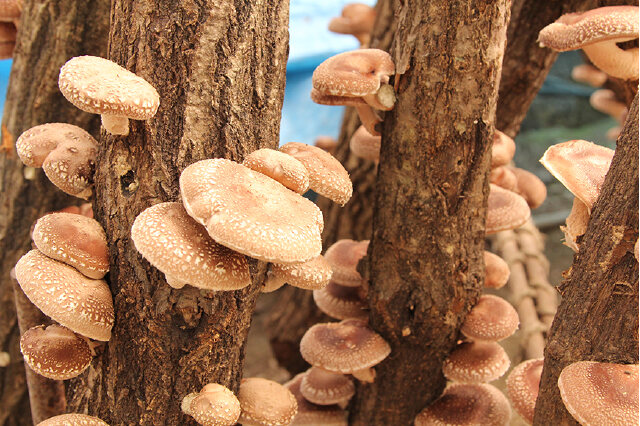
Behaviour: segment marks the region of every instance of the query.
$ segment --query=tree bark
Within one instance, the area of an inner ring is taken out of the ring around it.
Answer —
[[[558,376],[564,367],[571,363],[582,360],[631,364],[638,364],[638,263],[633,254],[633,247],[638,237],[638,96],[636,95],[626,123],[618,140],[616,152],[597,201],[593,209],[588,227],[580,245],[580,249],[560,288],[563,297],[551,329],[545,353],[545,359],[534,421],[535,425],[555,425],[578,424],[564,407],[557,385]]]
[[[235,292],[205,292],[189,286],[179,290],[170,289],[162,274],[146,262],[136,251],[130,237],[130,228],[137,214],[150,205],[180,199],[178,181],[181,171],[191,163],[207,158],[220,157],[241,160],[245,154],[259,148],[276,148],[284,87],[288,40],[288,2],[283,0],[233,1],[210,0],[199,2],[152,0],[115,0],[111,9],[110,58],[149,81],[160,93],[161,105],[155,117],[145,122],[131,121],[131,134],[125,138],[103,134],[96,173],[96,199],[94,211],[106,230],[111,256],[109,280],[114,299],[116,323],[104,353],[69,393],[71,409],[96,415],[111,424],[172,425],[194,423],[180,411],[181,398],[210,382],[220,383],[236,391],[241,376],[245,341],[259,287],[264,277],[265,263],[252,262],[253,285]]]
[[[17,344],[19,337],[10,272],[17,261],[30,247],[29,231],[34,221],[48,211],[55,210],[76,202],[51,185],[40,169],[31,180],[23,175],[24,166],[15,153],[14,144],[16,137],[29,127],[48,122],[66,122],[76,124],[97,134],[99,118],[80,111],[63,98],[57,87],[58,69],[71,57],[84,54],[105,56],[107,44],[109,2],[105,0],[80,1],[74,0],[41,1],[24,0],[22,16],[3,115],[2,134],[3,147],[0,151],[0,189],[3,201],[0,205],[0,343],[2,350],[11,354],[11,365],[0,369],[0,424],[15,425],[31,424],[25,381],[24,365]]]
[[[368,264],[370,324],[392,347],[390,356],[376,367],[375,383],[360,385],[351,405],[350,421],[354,424],[412,424],[415,415],[442,392],[446,381],[442,373],[442,363],[456,344],[459,329],[467,313],[476,302],[481,290],[484,277],[483,253],[490,153],[502,60],[505,44],[510,1],[499,0],[488,2],[451,1],[445,5],[418,1],[405,4],[395,10],[394,23],[397,30],[391,51],[396,65],[395,82],[398,100],[393,110],[387,113],[383,125],[383,141],[376,185],[372,237],[367,258]]]

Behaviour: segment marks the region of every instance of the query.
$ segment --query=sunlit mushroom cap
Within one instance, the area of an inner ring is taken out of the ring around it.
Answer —
[[[58,416],[52,417],[40,423],[36,426],[110,426],[100,419],[95,417],[83,414],[64,414]]]
[[[15,266],[16,278],[27,298],[45,314],[66,327],[77,333],[95,340],[108,341],[111,335],[111,329],[114,323],[114,311],[111,293],[109,288],[104,280],[94,280],[86,277],[72,267],[47,257],[38,250],[34,249],[23,256]]]
[[[86,340],[65,327],[53,324],[46,327],[44,325],[31,328],[22,335],[20,341],[20,349],[27,364],[36,373],[53,380],[66,380],[78,376],[90,365],[92,358],[91,350]]]
[[[284,263],[305,262],[319,256],[322,248],[321,235],[323,227],[322,213],[315,204],[270,178],[232,161],[224,159],[213,159],[200,161],[191,165],[184,170],[180,178],[180,189],[185,208],[191,217],[206,227],[209,234],[215,241],[233,250],[257,259],[271,262]]]
[[[92,56],[79,56],[71,59],[64,64],[60,70],[58,85],[60,90],[67,100],[81,110],[97,114],[105,114],[123,116],[138,120],[146,120],[154,116],[159,106],[159,95],[155,88],[142,78],[111,61],[103,58]]]
[[[306,192],[309,186],[309,173],[303,164],[292,156],[276,150],[264,148],[252,152],[245,158],[242,164],[253,170],[266,175],[279,182],[286,187],[298,193],[302,193]]]
[[[516,190],[525,200],[531,209],[534,209],[540,206],[544,201],[546,199],[547,191],[546,187],[543,181],[534,174],[526,170],[515,167],[510,167],[509,169],[515,176],[517,181],[516,186]]]
[[[584,425],[637,425],[639,421],[639,371],[638,364],[632,365],[605,363],[590,361],[580,361],[569,365],[562,370],[558,380],[558,385],[562,399],[567,409],[576,420]]]
[[[330,265],[321,255],[307,262],[295,264],[283,264],[273,263],[271,269],[271,273],[275,279],[296,287],[308,290],[315,290],[323,288],[329,283],[332,275],[332,270]]]
[[[511,401],[514,409],[526,420],[531,424],[533,423],[534,411],[539,389],[540,380],[544,361],[542,358],[525,361],[514,367],[507,379],[507,390],[509,398]]]
[[[517,329],[519,325],[519,318],[517,313],[513,306],[503,299],[497,296],[491,295],[482,295],[467,316],[460,330],[464,335],[473,340],[492,341],[500,341],[512,335]]]
[[[285,425],[289,425],[293,420],[297,412],[297,404],[296,399],[290,391],[283,386],[273,381],[261,378],[249,378],[242,379],[237,396],[241,406],[241,413],[239,422],[245,425],[270,425],[274,426]]]
[[[367,160],[377,162],[379,161],[381,145],[381,136],[374,136],[369,133],[364,126],[360,126],[354,133],[350,141],[350,149],[353,154],[358,157]]]
[[[97,141],[88,133],[79,127],[64,123],[48,123],[33,127],[22,133],[16,141],[16,150],[23,163],[30,167],[42,167],[49,180],[56,186],[66,193],[84,199],[89,198],[93,192],[93,177],[98,147]]]
[[[348,287],[339,285],[331,280],[327,286],[319,290],[314,290],[313,295],[314,300],[319,309],[330,317],[341,320],[351,318],[364,319],[368,317],[367,305],[365,299],[364,286],[354,287]]]
[[[464,383],[478,383],[489,382],[497,379],[503,375],[508,369],[510,365],[510,360],[507,354],[501,346],[495,342],[489,342],[476,341],[472,342],[466,342],[459,345],[451,352],[443,364],[443,372],[446,378],[452,381]]]
[[[573,140],[554,145],[547,149],[540,161],[547,169],[555,177],[570,191],[584,203],[590,212],[597,199],[605,177],[609,169],[614,153],[611,149],[583,140]]]
[[[415,420],[415,426],[453,425],[458,426],[474,425],[493,426],[506,426],[510,420],[511,412],[508,400],[497,388],[488,384],[468,384],[454,383],[445,389],[444,393],[435,401],[419,413]]]
[[[530,218],[530,209],[524,198],[519,195],[490,183],[490,191],[488,199],[486,226],[486,234],[491,234],[506,230],[516,229],[525,223]]]
[[[337,284],[350,287],[357,287],[362,285],[363,279],[357,269],[358,262],[366,255],[368,248],[369,240],[357,241],[347,239],[343,239],[336,242],[328,248],[325,254],[325,258],[331,266],[333,270],[333,281]]]
[[[297,375],[291,380],[284,385],[295,396],[298,406],[298,412],[295,417],[292,425],[297,426],[347,426],[346,411],[336,405],[327,405],[323,406],[314,404],[306,400],[300,391],[301,384],[304,374],[302,373]]]
[[[493,138],[492,148],[491,167],[493,168],[506,165],[513,159],[515,153],[516,147],[514,140],[504,133],[496,129]]]
[[[344,205],[351,197],[353,191],[352,184],[348,173],[339,161],[330,154],[320,148],[302,143],[295,142],[291,142],[284,145],[279,148],[281,152],[291,155],[303,164],[309,172],[309,188],[317,193],[326,197],[339,204]]]
[[[361,3],[350,3],[343,7],[340,17],[332,18],[328,26],[329,31],[342,34],[351,34],[370,33],[373,28],[374,22],[376,17],[376,13],[374,8],[368,5]]]
[[[137,216],[131,230],[131,237],[138,251],[154,266],[177,282],[187,283],[198,288],[210,290],[235,290],[248,286],[251,282],[247,260],[244,256],[221,245],[212,240],[204,228],[188,215],[181,203],[167,202],[149,207]]]
[[[320,405],[332,405],[347,402],[355,394],[355,386],[353,380],[348,376],[341,374],[332,372],[316,367],[311,367],[304,375],[301,383],[300,390],[303,396],[310,402]]]
[[[44,254],[51,258],[72,266],[89,278],[98,279],[102,278],[109,271],[109,257],[106,236],[102,227],[96,220],[79,214],[67,213],[51,213],[42,217],[37,221],[32,234],[33,241],[38,249]]]
[[[495,288],[495,289],[503,287],[507,282],[510,276],[510,272],[508,264],[499,256],[488,251],[484,251],[485,275],[485,281],[484,286],[488,288]]]
[[[218,384],[208,384],[202,389],[200,393],[190,399],[188,414],[192,416],[199,424],[206,426],[230,426],[235,425],[239,418],[241,411],[240,403],[234,394],[227,388]]]
[[[348,374],[371,367],[379,363],[387,357],[391,350],[390,346],[383,338],[368,327],[364,321],[354,319],[350,319],[335,323],[323,323],[312,326],[303,336],[300,343],[300,351],[303,358],[312,365],[330,371]]]

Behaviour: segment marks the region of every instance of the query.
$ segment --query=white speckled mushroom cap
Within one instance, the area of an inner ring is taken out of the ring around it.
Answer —
[[[207,384],[198,395],[190,399],[189,408],[189,414],[200,424],[206,426],[230,426],[235,425],[239,418],[241,411],[240,403],[231,390],[219,384]]]
[[[510,336],[518,329],[519,323],[519,318],[517,312],[509,302],[497,296],[484,294],[480,297],[477,304],[473,307],[465,319],[460,331],[466,336],[473,340],[492,341],[494,342],[502,340]]]
[[[90,365],[92,358],[91,350],[86,340],[72,332],[68,328],[54,324],[46,327],[44,325],[33,327],[22,334],[20,341],[20,349],[27,364],[36,373],[53,380],[66,380],[78,376]]]
[[[297,404],[296,399],[292,393],[283,386],[273,381],[261,378],[249,378],[242,379],[238,393],[238,400],[240,401],[241,411],[239,422],[245,425],[277,426],[284,425],[289,425],[293,420],[297,412]]]
[[[347,426],[347,412],[343,409],[336,405],[327,405],[323,406],[311,403],[305,399],[300,390],[302,380],[305,373],[300,373],[283,385],[295,396],[298,406],[298,412],[295,417],[292,425],[297,426]]]
[[[580,361],[569,365],[562,370],[558,380],[558,385],[562,399],[567,409],[576,420],[584,425],[605,425],[610,426],[638,425],[639,419],[639,371],[638,364],[628,365],[588,361]]]
[[[114,311],[111,292],[106,282],[102,280],[94,280],[86,277],[72,267],[47,257],[38,250],[34,249],[23,256],[15,266],[15,272],[16,278],[26,296],[45,314],[66,327],[77,333],[95,340],[108,341],[111,336],[111,329],[114,323]]]
[[[542,357],[538,359],[532,359],[522,362],[513,368],[506,381],[508,396],[512,403],[514,409],[526,420],[531,424],[533,423],[535,404],[537,399],[544,360]]]
[[[499,256],[488,251],[484,251],[485,277],[484,287],[497,289],[503,287],[507,282],[510,276],[510,272],[508,264]]]
[[[212,238],[218,243],[251,257],[261,260],[280,263],[294,263],[305,262],[319,255],[322,249],[321,234],[323,227],[322,213],[315,204],[270,178],[232,161],[224,159],[212,159],[200,161],[191,165],[184,170],[180,178],[180,187],[182,198],[186,211],[198,222],[204,225]]]
[[[381,145],[381,136],[375,136],[370,134],[362,124],[354,133],[350,141],[350,151],[356,156],[363,159],[375,162],[379,161]]]
[[[98,279],[102,278],[109,271],[109,257],[106,236],[102,227],[96,220],[79,214],[69,213],[52,213],[41,217],[36,223],[32,235],[33,240],[36,246],[42,253],[51,258],[72,266],[89,278]]]
[[[348,376],[341,374],[332,372],[316,367],[311,367],[304,375],[300,387],[300,392],[309,402],[320,405],[330,405],[348,402],[355,393],[355,386],[353,380]]]
[[[445,389],[444,393],[434,402],[419,413],[415,420],[415,426],[454,425],[462,426],[467,425],[500,426],[507,426],[511,416],[511,411],[508,400],[497,388],[488,384],[466,384],[454,383]]]
[[[36,426],[110,426],[100,419],[95,417],[83,414],[64,414],[58,416],[52,417],[40,423]]]
[[[330,371],[348,374],[371,367],[379,363],[387,357],[391,351],[389,344],[378,334],[369,328],[363,320],[349,319],[336,323],[325,323],[317,324],[308,329],[302,338],[300,344],[300,351],[303,358],[312,365]]]
[[[351,197],[353,189],[352,184],[348,174],[340,162],[327,152],[314,146],[296,142],[290,142],[280,147],[279,150],[294,157],[304,165],[309,173],[309,188],[343,206]]]
[[[81,110],[97,114],[105,114],[123,116],[138,120],[146,120],[154,116],[159,106],[159,93],[147,81],[110,60],[93,56],[79,56],[71,59],[64,64],[60,70],[58,85],[64,97]]]
[[[48,123],[33,127],[22,133],[16,141],[16,150],[23,163],[30,167],[42,167],[49,180],[64,192],[77,197],[85,199],[89,198],[93,192],[93,177],[98,147],[97,141],[90,134],[79,127],[64,123]]]
[[[483,383],[495,380],[502,376],[508,369],[510,365],[510,360],[507,354],[501,346],[495,342],[488,342],[476,341],[474,342],[464,342],[457,346],[449,355],[443,364],[443,372],[446,378],[454,382],[469,383]]]
[[[555,177],[570,191],[584,203],[590,212],[597,199],[605,177],[609,169],[614,153],[611,149],[583,140],[573,140],[554,145],[547,149],[540,161],[547,169]]]
[[[328,285],[319,290],[314,290],[313,295],[314,300],[319,309],[330,317],[341,320],[351,318],[363,319],[368,318],[368,314],[365,291],[363,286],[355,287],[349,287],[338,285],[334,281],[330,281]]]
[[[276,150],[264,148],[252,152],[245,158],[242,164],[249,168],[272,178],[293,191],[301,194],[307,191],[309,184],[309,173],[303,164],[292,156]]]
[[[490,191],[488,199],[486,226],[486,235],[491,234],[506,230],[516,229],[524,224],[530,218],[530,209],[525,199],[519,195],[490,183]]]
[[[331,266],[333,270],[333,281],[337,284],[349,287],[357,287],[362,285],[364,281],[357,269],[358,262],[366,255],[368,248],[369,240],[357,241],[349,239],[343,239],[337,241],[328,248],[325,254],[325,258]]]
[[[315,290],[323,288],[329,283],[332,275],[332,270],[330,265],[322,255],[321,255],[307,262],[295,264],[282,264],[274,263],[271,268],[271,272],[277,279],[296,287],[308,290]]]
[[[251,282],[247,260],[244,256],[213,241],[204,228],[188,215],[181,203],[173,202],[165,202],[147,208],[136,217],[131,230],[131,237],[137,249],[151,264],[170,277],[198,288],[209,290],[236,290],[248,286]]]

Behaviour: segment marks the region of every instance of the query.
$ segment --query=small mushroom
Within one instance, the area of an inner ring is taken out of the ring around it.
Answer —
[[[523,225],[530,218],[530,209],[526,201],[520,195],[502,188],[494,184],[490,184],[490,191],[488,199],[486,226],[486,234],[488,235],[507,230],[515,229]]]
[[[335,138],[330,136],[322,135],[315,138],[314,145],[315,146],[333,155],[333,153],[337,147],[338,143]]]
[[[204,386],[200,392],[187,395],[183,400],[182,406],[183,412],[191,416],[200,424],[206,426],[231,426],[236,424],[239,418],[241,411],[240,402],[233,393],[227,388],[219,384],[211,383]]]
[[[350,318],[361,319],[367,319],[369,314],[367,308],[366,297],[366,293],[363,286],[355,287],[349,287],[338,285],[334,281],[330,281],[328,285],[322,289],[318,290],[314,290],[313,295],[314,300],[319,309],[330,317],[341,320]]]
[[[519,318],[517,313],[513,306],[503,299],[497,296],[484,294],[480,297],[477,304],[473,307],[465,319],[460,331],[470,339],[476,340],[497,342],[510,336],[518,329],[519,323]]]
[[[539,387],[544,360],[543,358],[528,360],[519,364],[512,370],[507,379],[507,392],[514,408],[529,424],[533,424],[534,411],[539,389]]]
[[[311,367],[304,375],[300,387],[300,391],[307,401],[320,405],[330,405],[347,403],[355,393],[355,386],[352,379],[345,375],[328,371],[318,367]]]
[[[503,287],[507,282],[510,276],[510,272],[508,264],[499,256],[488,251],[484,251],[485,277],[484,287],[497,289]]]
[[[345,410],[336,405],[317,405],[310,402],[305,399],[300,390],[301,385],[304,373],[300,373],[283,385],[295,396],[298,407],[298,411],[292,423],[293,426],[302,426],[306,425],[311,426],[347,426],[347,414]]]
[[[341,34],[350,34],[357,38],[362,47],[368,45],[370,38],[370,34],[373,28],[376,17],[376,12],[374,8],[368,5],[360,3],[349,3],[343,7],[340,17],[332,18],[328,26],[329,31]]]
[[[492,147],[491,168],[508,165],[512,160],[514,156],[516,148],[514,140],[504,133],[496,129],[494,133]]]
[[[498,186],[502,188],[513,192],[517,192],[517,177],[508,167],[504,166],[498,166],[490,170],[489,177],[489,182]]]
[[[381,136],[375,136],[369,133],[364,126],[360,126],[353,134],[350,140],[350,151],[357,157],[377,163],[379,162],[381,145]]]
[[[591,65],[587,64],[581,64],[576,66],[572,69],[571,74],[572,79],[578,82],[587,84],[593,87],[600,87],[604,85],[608,78],[608,75],[595,67]]]
[[[343,286],[352,287],[358,287],[362,285],[364,280],[357,270],[358,263],[367,253],[369,242],[368,240],[360,241],[356,241],[349,239],[343,239],[337,241],[328,248],[325,254],[325,258],[331,266],[333,270],[333,274],[332,278],[335,283]]]
[[[289,425],[293,420],[297,412],[297,404],[296,399],[290,391],[283,386],[273,381],[261,378],[249,378],[242,379],[237,396],[241,407],[241,414],[238,421],[244,425],[254,425],[258,426],[279,425]]]
[[[276,150],[264,148],[254,151],[245,158],[242,164],[251,169],[270,177],[295,192],[302,194],[306,192],[309,187],[309,172],[302,163],[290,155]]]
[[[508,369],[510,365],[510,360],[507,354],[501,346],[495,342],[474,341],[461,343],[451,352],[443,364],[443,373],[447,379],[457,382],[466,383],[483,383],[495,380],[502,376]]]
[[[524,198],[531,209],[534,209],[540,206],[546,198],[547,192],[544,182],[534,174],[526,170],[515,167],[509,167],[509,169],[516,178],[516,186],[515,191]]]

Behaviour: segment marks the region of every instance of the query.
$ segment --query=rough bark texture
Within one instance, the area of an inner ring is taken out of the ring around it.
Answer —
[[[10,353],[12,362],[8,367],[0,369],[0,424],[13,425],[31,425],[23,364],[17,344],[19,337],[11,280],[9,273],[21,255],[30,249],[29,230],[34,221],[46,212],[77,202],[52,186],[41,171],[37,170],[34,179],[26,180],[23,173],[24,166],[17,156],[13,147],[16,137],[26,129],[39,124],[58,121],[76,124],[97,134],[99,118],[79,111],[63,98],[57,87],[57,79],[60,66],[73,56],[88,54],[105,56],[107,44],[109,2],[105,0],[80,1],[74,0],[41,1],[24,0],[22,17],[2,121],[2,133],[3,147],[0,151],[0,191],[2,198],[0,205],[0,343],[2,350]]]
[[[141,258],[130,239],[130,228],[137,214],[147,207],[160,202],[179,200],[178,178],[181,171],[191,163],[205,158],[222,157],[238,160],[256,148],[277,146],[288,45],[288,2],[281,0],[246,1],[216,0],[196,2],[153,0],[115,0],[111,10],[110,58],[146,79],[159,91],[161,104],[156,116],[147,122],[132,122],[129,137],[102,136],[96,176],[96,197],[94,212],[107,231],[111,260],[109,280],[114,297],[116,324],[103,354],[71,389],[69,405],[73,411],[87,411],[102,418],[110,424],[173,425],[194,423],[180,411],[181,398],[210,382],[222,383],[236,390],[241,376],[245,341],[259,287],[264,277],[264,264],[252,262],[254,285],[235,292],[202,292],[190,286],[175,291],[167,285],[163,275]]]
[[[629,117],[618,140],[616,152],[597,201],[593,209],[589,225],[580,245],[580,250],[560,287],[563,298],[552,326],[545,354],[545,361],[534,420],[535,425],[570,425],[578,424],[566,410],[560,396],[557,384],[558,377],[563,368],[571,363],[582,360],[631,364],[638,364],[638,262],[631,253],[638,237],[638,98],[637,95],[629,112]]]
[[[484,277],[483,250],[489,163],[499,81],[509,13],[509,1],[450,1],[446,5],[419,1],[399,5],[394,16],[396,31],[391,51],[396,67],[397,103],[383,123],[383,141],[376,185],[373,232],[368,255],[370,324],[391,346],[391,355],[376,367],[377,376],[374,384],[360,385],[351,405],[351,423],[361,425],[386,424],[411,425],[415,415],[442,392],[446,381],[442,373],[442,363],[456,343],[459,327],[479,295]]]

